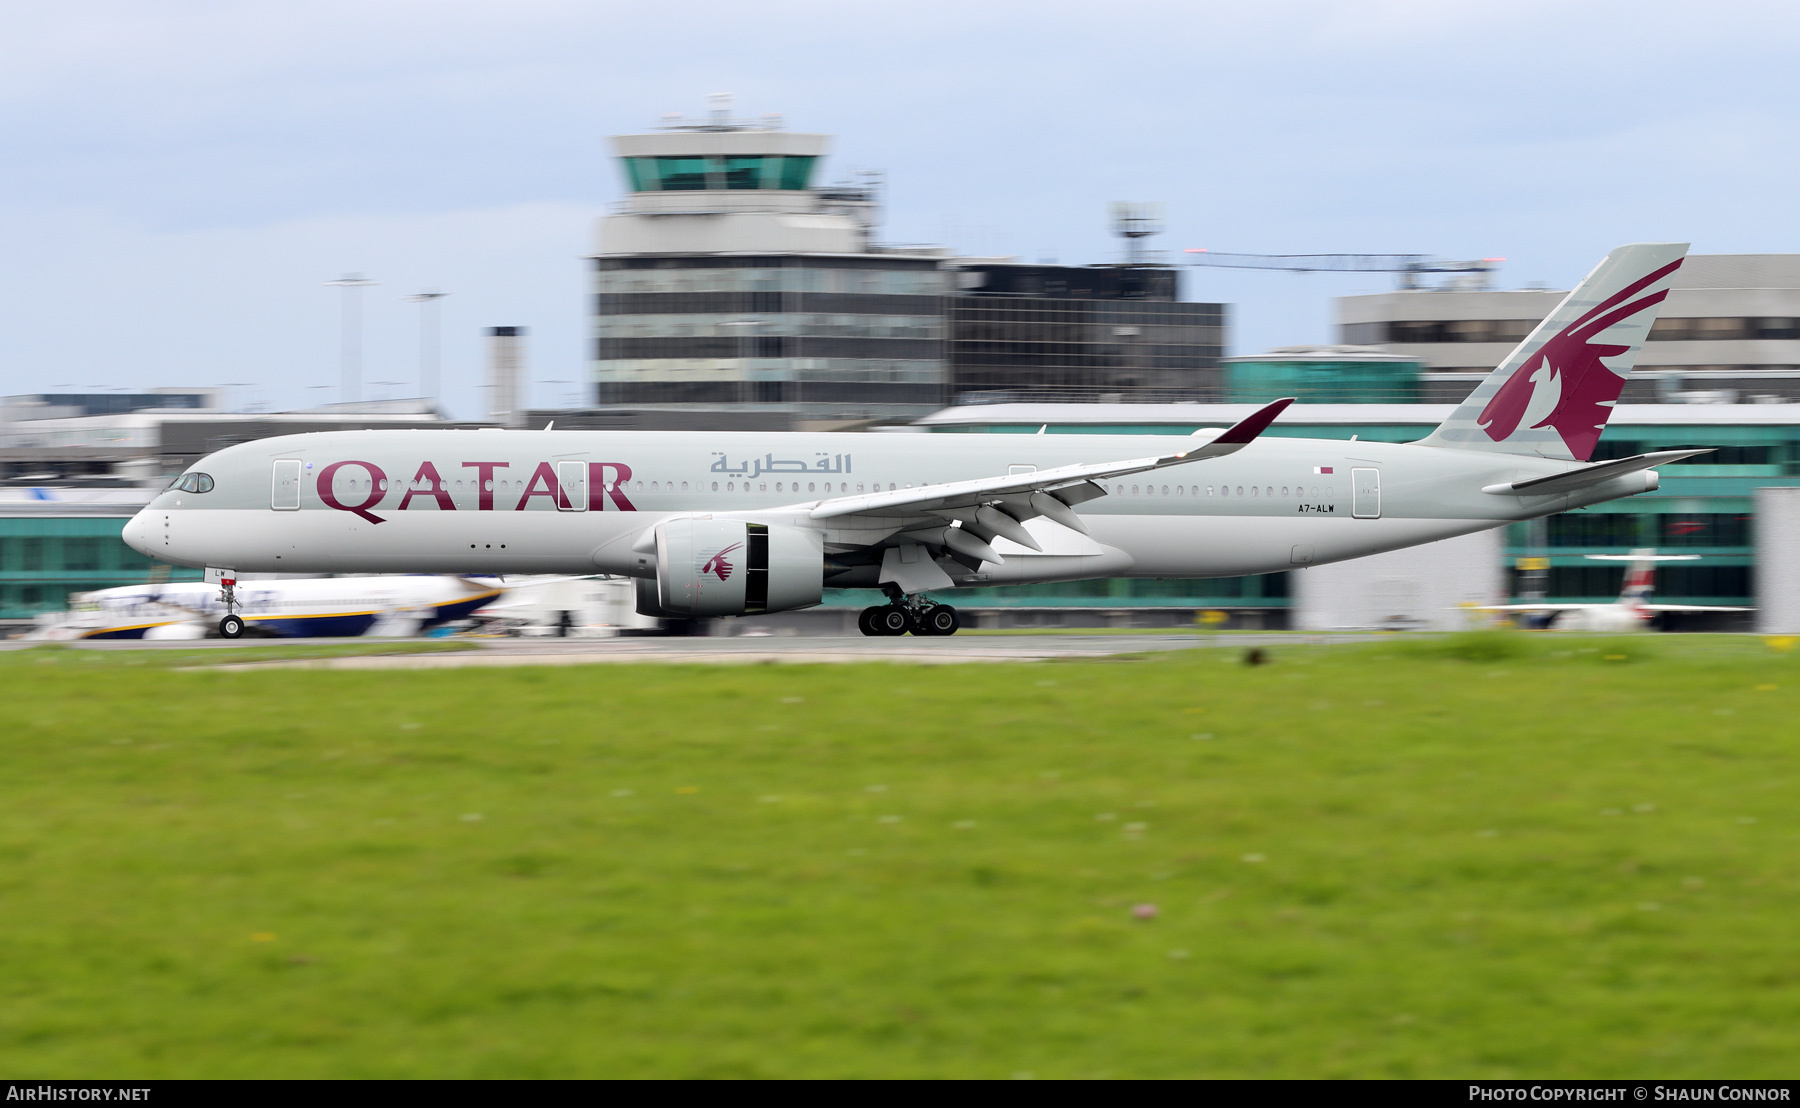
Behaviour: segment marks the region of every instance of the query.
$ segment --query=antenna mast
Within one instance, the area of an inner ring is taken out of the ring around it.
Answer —
[[[1154,259],[1144,240],[1164,231],[1163,207],[1162,203],[1119,201],[1111,205],[1113,232],[1126,241],[1126,265],[1153,265]]]

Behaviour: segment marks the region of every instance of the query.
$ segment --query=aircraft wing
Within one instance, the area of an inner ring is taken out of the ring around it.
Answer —
[[[1755,610],[1751,607],[1737,606],[1717,606],[1662,604],[1651,603],[1638,606],[1643,610],[1654,612],[1738,612]]]
[[[1239,451],[1254,441],[1295,398],[1283,398],[1267,405],[1213,437],[1175,453],[1100,463],[1084,463],[1028,472],[844,496],[790,505],[780,509],[728,514],[733,518],[758,519],[817,528],[827,533],[827,545],[839,551],[867,550],[884,545],[915,543],[938,550],[974,570],[983,562],[1002,564],[1006,559],[989,545],[999,536],[1032,550],[1043,548],[1022,523],[1040,516],[1084,535],[1088,528],[1072,507],[1108,494],[1099,481],[1225,456]],[[951,579],[932,563],[911,578],[917,587],[948,587]],[[630,550],[645,555],[655,550],[657,528],[651,527],[632,538]]]
[[[1521,603],[1519,604],[1471,606],[1470,610],[1481,611],[1520,611],[1529,612],[1607,609],[1619,607],[1616,603]],[[1736,612],[1754,610],[1748,607],[1663,604],[1650,603],[1633,606],[1634,610],[1650,612]]]
[[[1468,610],[1479,611],[1518,611],[1531,612],[1606,609],[1617,607],[1615,603],[1521,603],[1504,605],[1471,605]]]
[[[810,517],[819,521],[853,515],[892,516],[973,513],[984,507],[1004,504],[1013,521],[1043,515],[1083,533],[1087,530],[1069,507],[1107,494],[1096,481],[1229,455],[1245,447],[1263,432],[1294,398],[1283,398],[1264,407],[1210,440],[1178,453],[1103,463],[1078,464],[1031,472],[827,499],[811,506]],[[1004,524],[991,529],[1019,541]]]

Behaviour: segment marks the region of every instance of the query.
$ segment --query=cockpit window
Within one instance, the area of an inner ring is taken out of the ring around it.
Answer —
[[[198,494],[212,491],[214,487],[214,480],[209,474],[196,472],[189,472],[178,477],[169,487],[169,491],[181,491]]]

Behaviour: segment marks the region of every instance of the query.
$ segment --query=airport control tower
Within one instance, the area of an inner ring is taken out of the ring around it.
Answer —
[[[947,384],[942,297],[948,292],[947,251],[879,246],[875,242],[880,182],[872,174],[844,186],[817,185],[830,135],[787,132],[777,116],[735,120],[728,103],[716,97],[712,111],[701,121],[667,116],[653,132],[611,139],[629,196],[598,223],[594,267],[594,377],[596,402],[606,406],[709,408],[760,407],[800,421],[911,417],[942,405]]]

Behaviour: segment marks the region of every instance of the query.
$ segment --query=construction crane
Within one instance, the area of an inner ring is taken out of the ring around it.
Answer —
[[[1474,260],[1444,260],[1422,255],[1326,254],[1304,255],[1278,255],[1215,253],[1202,248],[1189,248],[1184,252],[1194,256],[1187,263],[1200,266],[1297,272],[1393,272],[1399,274],[1401,289],[1417,289],[1419,275],[1430,273],[1487,273],[1493,271],[1504,258],[1489,258]]]

